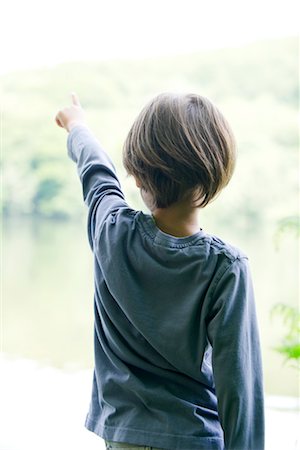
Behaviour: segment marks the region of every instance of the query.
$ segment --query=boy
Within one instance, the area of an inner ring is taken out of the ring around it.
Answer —
[[[264,404],[261,354],[252,281],[247,256],[238,249],[198,227],[198,208],[203,208],[227,185],[234,171],[236,157],[235,140],[230,127],[223,115],[207,98],[194,94],[163,93],[157,96],[146,105],[133,124],[123,147],[123,162],[128,174],[133,175],[151,215],[130,208],[126,202],[112,162],[85,123],[85,117],[76,94],[72,94],[73,105],[58,111],[56,123],[68,131],[67,147],[70,158],[76,163],[83,190],[83,197],[88,209],[88,236],[95,263],[95,328],[94,339],[95,365],[91,403],[85,426],[103,438],[108,448],[156,448],[177,450],[260,450],[264,448]]]

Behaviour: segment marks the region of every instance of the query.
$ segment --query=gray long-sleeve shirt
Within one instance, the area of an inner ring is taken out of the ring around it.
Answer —
[[[126,202],[112,161],[88,127],[78,125],[70,131],[67,141],[68,155],[76,163],[83,190],[83,198],[88,208],[87,220],[88,238],[94,257],[94,348],[95,364],[91,402],[85,426],[103,438],[109,440],[176,450],[262,450],[264,446],[264,404],[262,362],[253,288],[247,256],[237,248],[200,229],[195,235],[179,238],[166,234],[157,227],[151,215],[132,209]]]

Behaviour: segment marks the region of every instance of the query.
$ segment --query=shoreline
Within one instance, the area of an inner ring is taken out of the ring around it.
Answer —
[[[93,369],[79,369],[72,368],[65,370],[59,369],[44,365],[36,361],[25,359],[19,359],[2,354],[0,358],[1,399],[0,418],[2,429],[0,440],[0,450],[54,450],[63,450],[67,448],[74,450],[97,450],[105,449],[104,440],[85,429],[84,422],[88,410],[91,392]],[[266,438],[266,450],[300,450],[300,437],[297,433],[300,416],[300,405],[299,398],[278,396],[265,396]]]

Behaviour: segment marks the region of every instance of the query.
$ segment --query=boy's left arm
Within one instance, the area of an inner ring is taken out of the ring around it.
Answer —
[[[212,302],[209,306],[209,317],[207,321],[207,327],[208,337],[213,349],[212,362],[218,405],[218,413],[224,433],[225,447],[229,450],[264,450],[264,402],[263,373],[260,340],[256,311],[254,291],[248,257],[238,257],[233,262],[229,262],[222,274],[216,279],[211,298]]]

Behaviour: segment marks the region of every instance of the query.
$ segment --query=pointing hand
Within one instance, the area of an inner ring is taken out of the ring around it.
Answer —
[[[75,92],[72,92],[71,95],[72,105],[59,110],[55,118],[57,125],[61,127],[66,129],[69,133],[73,127],[77,125],[85,125],[85,113],[80,103],[79,98]]]

